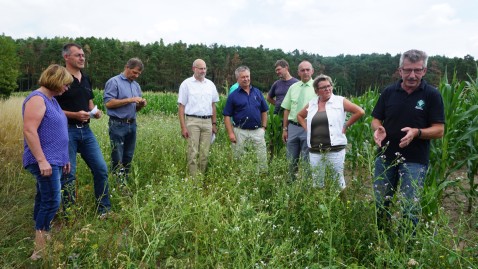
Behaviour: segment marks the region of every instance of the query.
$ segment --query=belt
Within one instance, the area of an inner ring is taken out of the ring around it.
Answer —
[[[124,118],[124,119],[112,116],[110,116],[110,120],[112,120],[118,122],[130,124],[135,122],[135,118]]]
[[[210,119],[212,116],[211,115],[207,116],[203,116],[193,115],[186,114],[187,117],[192,117],[204,119]]]
[[[289,123],[296,126],[302,127],[300,124],[294,121],[290,121],[289,119]]]
[[[260,128],[262,127],[256,126],[255,126],[251,128],[244,128],[237,126],[235,126],[233,127],[238,128],[244,130],[256,130]]]
[[[80,129],[83,128],[88,127],[89,124],[87,123],[79,123],[75,124],[68,124],[68,126],[72,128],[76,128]]]

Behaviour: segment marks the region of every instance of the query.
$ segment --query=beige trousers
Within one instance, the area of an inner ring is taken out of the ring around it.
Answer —
[[[204,119],[186,116],[185,124],[189,134],[188,143],[187,159],[189,175],[192,176],[196,176],[199,172],[204,174],[206,170],[207,166],[209,151],[211,143],[212,130],[212,126],[211,119]]]
[[[247,130],[234,127],[234,133],[236,137],[236,142],[233,146],[234,158],[240,158],[243,154],[247,147],[251,148],[255,151],[257,158],[257,168],[258,172],[267,172],[267,155],[265,137],[265,132],[263,128],[259,128],[255,130]]]

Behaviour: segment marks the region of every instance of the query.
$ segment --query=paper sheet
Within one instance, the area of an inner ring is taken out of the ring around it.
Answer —
[[[95,106],[89,113],[90,114],[90,118],[94,118],[95,115],[98,111],[98,109],[96,105]]]

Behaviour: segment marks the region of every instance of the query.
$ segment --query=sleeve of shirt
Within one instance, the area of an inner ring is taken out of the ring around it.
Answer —
[[[274,82],[272,86],[271,87],[270,92],[269,90],[268,95],[270,98],[274,98],[276,95],[275,91],[276,91],[277,82]]]
[[[118,88],[117,83],[113,77],[106,82],[104,92],[104,96],[103,100],[105,104],[109,102],[112,99],[116,99],[118,95]]]
[[[89,84],[90,90],[89,94],[89,98],[90,100],[94,99],[94,94],[93,90],[92,83],[91,79],[88,77],[87,76],[87,80]]]
[[[233,97],[235,92],[232,93],[234,94],[230,94],[227,99],[226,102],[226,104],[223,110],[223,116],[233,116]]]
[[[94,98],[94,93],[92,88],[89,92],[89,98],[88,96],[89,100],[93,100]]]
[[[140,84],[135,81],[137,86],[139,97],[142,97],[143,96],[141,88],[141,86],[139,85]]]
[[[438,90],[434,89],[431,94],[429,104],[430,102],[429,115],[429,119],[430,123],[445,123],[444,106],[443,98],[442,97]]]
[[[380,95],[376,104],[371,114],[372,116],[373,117],[379,120],[383,121],[385,117],[384,112],[385,114],[385,96],[387,95],[387,91],[385,89]]]
[[[183,81],[180,86],[179,88],[178,99],[177,103],[184,105],[186,105],[188,101],[187,94],[187,88],[186,81]]]
[[[206,79],[208,87],[208,91],[210,91],[211,97],[211,99],[212,103],[216,103],[219,102],[219,95],[217,89],[215,85],[212,81]]]
[[[291,108],[291,94],[292,90],[291,92],[292,84],[291,86],[287,92],[285,97],[284,98],[284,99],[281,104],[281,107],[287,110],[290,110]]]
[[[213,89],[214,87],[213,93],[212,102],[216,103],[219,102],[219,95],[216,87],[213,83]]]

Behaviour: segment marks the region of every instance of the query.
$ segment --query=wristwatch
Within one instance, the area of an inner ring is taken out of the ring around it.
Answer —
[[[288,129],[289,128],[285,127],[284,126],[283,131],[288,131]]]

